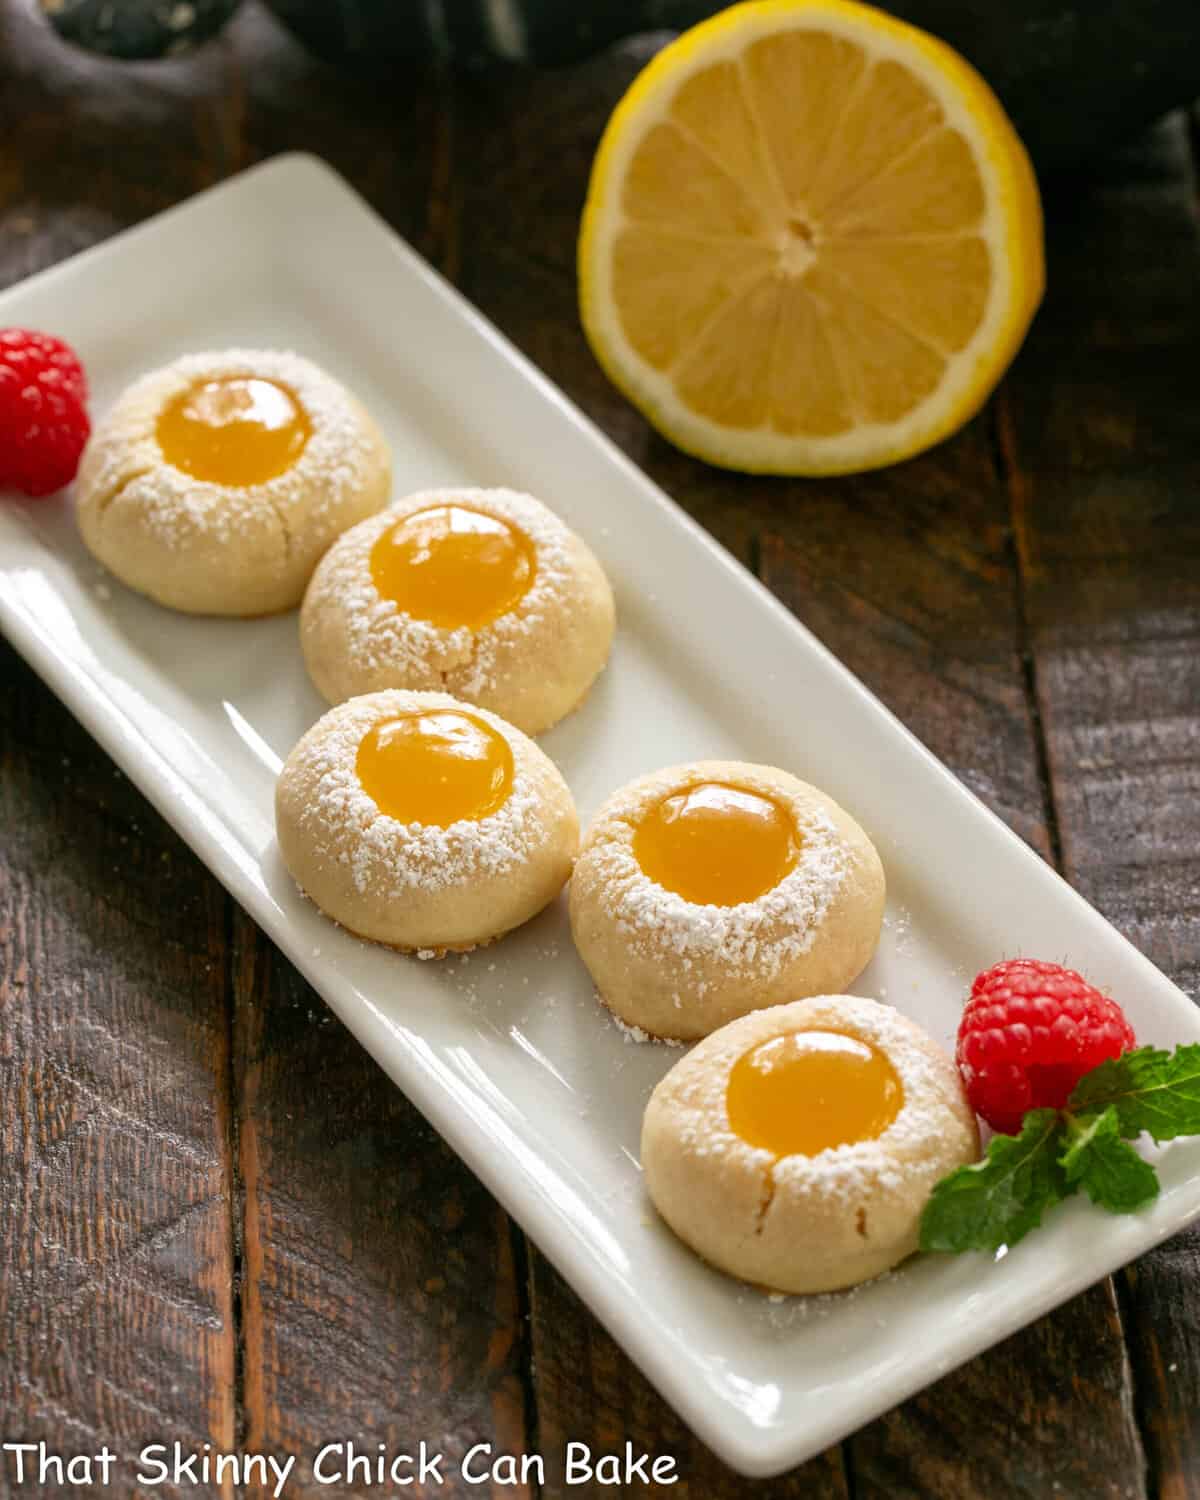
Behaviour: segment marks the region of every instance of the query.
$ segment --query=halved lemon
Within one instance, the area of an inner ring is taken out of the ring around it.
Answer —
[[[611,378],[670,441],[713,464],[753,472],[828,474],[870,469],[908,457],[955,431],[982,405],[1021,343],[1043,291],[1041,200],[1026,152],[990,88],[956,52],[931,36],[854,0],[749,0],[695,27],[659,53],[633,83],[609,122],[594,163],[578,248],[581,314],[589,342]]]

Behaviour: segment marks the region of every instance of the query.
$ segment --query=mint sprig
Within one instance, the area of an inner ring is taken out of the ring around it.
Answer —
[[[1067,1143],[1060,1159],[1070,1190],[1082,1187],[1094,1203],[1114,1213],[1133,1212],[1158,1196],[1159,1184],[1154,1167],[1137,1153],[1127,1141],[1121,1138],[1118,1114],[1111,1104],[1101,1114],[1082,1120],[1068,1113],[1062,1124]]]
[[[1064,1110],[1038,1109],[1027,1112],[1018,1135],[994,1135],[983,1161],[956,1169],[936,1185],[920,1220],[920,1248],[942,1251],[991,1250],[1013,1245],[1041,1223],[1045,1211],[1082,1188],[1094,1203],[1114,1213],[1134,1212],[1158,1196],[1159,1185],[1155,1169],[1127,1142],[1146,1131],[1157,1142],[1200,1133],[1200,1043],[1166,1052],[1146,1046],[1102,1064],[1080,1079]]]
[[[987,1156],[980,1162],[958,1168],[937,1184],[921,1218],[921,1249],[957,1252],[974,1249],[993,1249],[1016,1242],[1039,1224],[1046,1209],[1073,1191],[1059,1162],[1060,1117],[1056,1110],[1042,1109],[1026,1113],[1019,1136],[993,1136]]]
[[[1170,1053],[1146,1046],[1103,1063],[1082,1078],[1068,1101],[1068,1110],[1083,1116],[1111,1105],[1119,1118],[1121,1136],[1131,1138],[1145,1131],[1158,1143],[1184,1135],[1200,1134],[1200,1044],[1180,1046]]]

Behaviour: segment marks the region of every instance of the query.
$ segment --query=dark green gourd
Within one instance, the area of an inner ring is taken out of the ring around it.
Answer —
[[[88,50],[128,60],[150,59],[187,50],[216,34],[235,12],[241,0],[149,0],[41,0],[42,7],[60,35]]]
[[[1190,102],[1198,88],[1194,59],[1200,46],[1200,0],[886,0],[883,8],[938,35],[970,59],[999,94],[1041,172],[1073,166],[1135,132],[1172,107]],[[723,7],[703,0],[267,0],[274,10],[320,57],[374,72],[428,57],[475,65],[499,61],[542,66],[579,60],[636,31],[682,29]],[[58,32],[85,47],[127,58],[156,57],[209,38],[237,7],[236,0],[41,0]]]

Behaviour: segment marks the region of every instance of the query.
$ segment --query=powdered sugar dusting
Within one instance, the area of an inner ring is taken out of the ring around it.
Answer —
[[[775,1333],[785,1333],[810,1321],[820,1321],[838,1312],[856,1300],[898,1279],[896,1269],[891,1269],[855,1285],[838,1291],[813,1294],[788,1294],[777,1292],[743,1292],[737,1298],[739,1304],[748,1305],[748,1311],[757,1314],[761,1329]],[[886,1319],[877,1316],[875,1323],[877,1327],[886,1327]]]
[[[849,861],[842,839],[826,812],[775,780],[751,774],[744,784],[780,801],[789,809],[801,838],[800,855],[794,868],[771,890],[755,900],[732,906],[699,905],[663,888],[645,875],[632,849],[636,829],[647,812],[667,791],[655,777],[631,785],[605,804],[603,833],[588,842],[586,856],[611,918],[630,947],[660,959],[686,975],[697,960],[719,953],[727,973],[770,980],[811,948],[825,914],[845,879]],[[703,981],[685,984],[687,995],[676,997],[677,1007],[690,995],[703,994]],[[706,777],[700,769],[679,779],[677,790]]]
[[[946,1169],[946,1136],[970,1117],[952,1061],[915,1024],[889,1007],[854,996],[813,999],[746,1017],[699,1043],[668,1079],[671,1099],[678,1112],[677,1140],[692,1159],[736,1154],[772,1179],[775,1190],[806,1199],[858,1204],[868,1183],[874,1203],[909,1201],[928,1192]],[[904,1089],[904,1103],[891,1124],[876,1138],[827,1149],[811,1156],[795,1154],[777,1159],[745,1142],[730,1128],[724,1095],[731,1067],[747,1050],[777,1035],[822,1027],[856,1036],[881,1051],[891,1061]]]
[[[521,754],[523,738],[496,716],[476,707],[471,711],[507,738],[514,751],[514,778],[511,793],[498,810],[482,820],[460,820],[445,829],[417,823],[404,824],[382,812],[363,787],[355,766],[361,738],[374,726],[400,713],[462,707],[450,695],[393,691],[353,700],[328,713],[298,746],[288,764],[312,788],[300,815],[301,828],[317,856],[347,866],[356,890],[398,897],[411,890],[432,891],[467,885],[481,877],[503,875],[522,866],[546,838],[540,791]]]
[[[686,1045],[681,1039],[671,1038],[657,1038],[639,1026],[627,1023],[610,1011],[610,1019],[627,1044],[639,1045],[650,1043],[676,1048],[681,1048]]]
[[[520,639],[534,637],[569,606],[576,574],[573,535],[563,522],[533,497],[507,489],[444,489],[412,493],[344,534],[321,562],[305,603],[305,618],[325,609],[337,611],[347,651],[362,673],[387,672],[411,687],[440,687],[453,672],[455,691],[472,700],[493,686],[498,663]],[[451,504],[473,509],[519,528],[535,545],[537,565],[533,585],[511,610],[478,629],[441,627],[415,618],[378,592],[370,573],[370,553],[380,537],[403,518],[434,506]]]
[[[952,1062],[910,1021],[885,1007],[869,1017],[862,1001],[853,1010],[854,1032],[873,1044],[889,1058],[903,1085],[906,1101],[887,1130],[874,1139],[831,1148],[812,1157],[791,1156],[774,1163],[775,1184],[849,1202],[861,1194],[864,1177],[873,1183],[876,1198],[911,1201],[915,1193],[924,1196],[947,1169],[944,1154],[949,1111],[962,1094]]]
[[[187,355],[133,383],[94,434],[82,472],[81,494],[102,510],[119,494],[136,485],[146,487],[154,503],[147,508],[146,524],[162,546],[183,547],[199,534],[223,545],[261,527],[264,506],[273,511],[289,548],[300,526],[326,540],[342,528],[336,520],[372,481],[378,458],[377,439],[350,393],[310,361],[290,351],[234,349]],[[240,377],[269,379],[291,390],[307,413],[313,430],[304,448],[290,468],[265,482],[242,488],[203,481],[176,468],[161,454],[155,434],[158,416],[170,401],[197,382]]]

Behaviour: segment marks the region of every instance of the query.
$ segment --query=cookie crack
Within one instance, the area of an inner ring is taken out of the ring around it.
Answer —
[[[147,465],[124,476],[96,503],[96,509],[97,515],[102,517],[111,505],[115,501],[133,484],[150,472],[152,465]]]
[[[275,514],[281,529],[284,545],[284,560],[285,564],[290,561],[294,543],[293,533],[286,516],[283,503],[268,492],[265,497]]]
[[[482,639],[488,627],[477,630],[468,628],[468,649],[465,655],[447,668],[438,670],[444,690],[459,696],[472,696],[479,691],[478,686],[470,686],[475,682],[477,664],[483,647]]]
[[[484,632],[480,630],[470,630],[469,635],[469,651],[465,662],[461,664],[460,670],[470,677],[475,673],[482,646],[481,638]]]
[[[756,1237],[761,1235],[764,1231],[766,1217],[775,1199],[777,1188],[775,1177],[775,1168],[776,1164],[773,1160],[764,1170],[763,1177],[763,1188],[756,1213],[754,1233]]]

